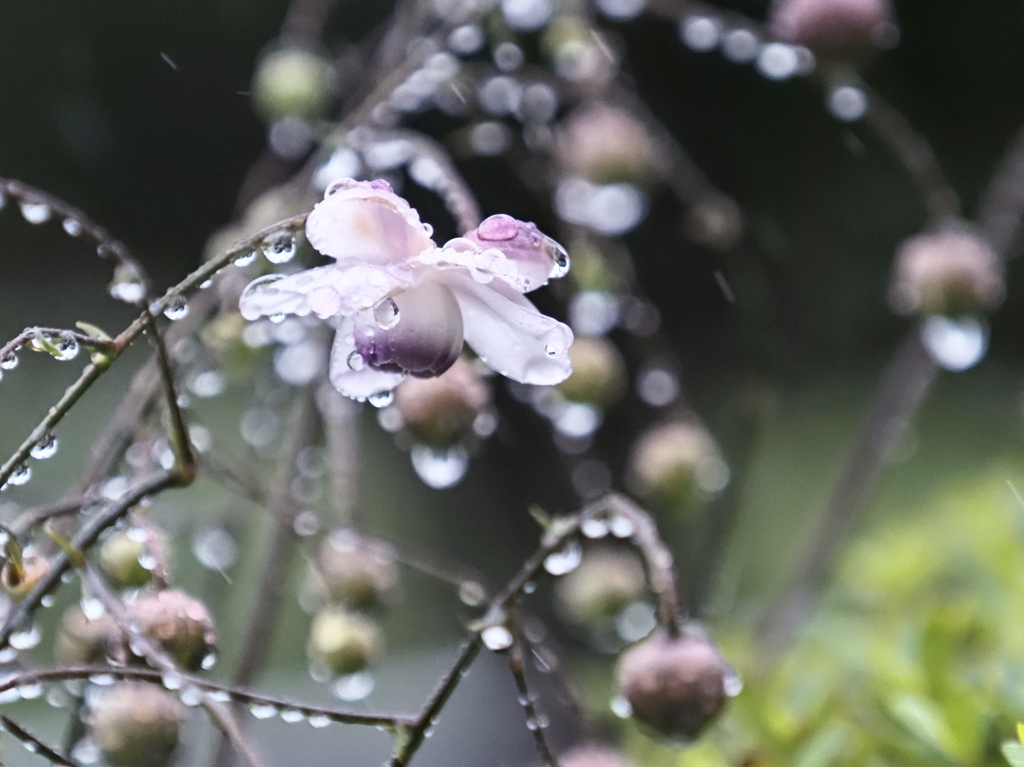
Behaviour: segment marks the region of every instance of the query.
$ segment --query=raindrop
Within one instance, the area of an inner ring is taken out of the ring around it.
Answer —
[[[725,35],[722,45],[725,57],[734,63],[746,63],[751,61],[758,55],[759,44],[757,36],[749,30],[740,28],[732,30]]]
[[[44,691],[44,686],[40,683],[36,682],[21,685],[16,689],[20,697],[25,700],[32,700],[41,697]]]
[[[555,244],[555,256],[551,271],[549,275],[549,279],[558,279],[563,277],[570,271],[570,261],[568,253],[562,246]]]
[[[228,692],[221,690],[210,690],[207,694],[210,700],[220,703],[227,703],[232,700],[231,696]]]
[[[184,682],[183,678],[178,674],[174,672],[164,672],[161,677],[161,682],[166,689],[173,691],[180,690]]]
[[[785,80],[796,74],[799,68],[800,60],[794,47],[781,43],[773,42],[763,46],[758,54],[756,66],[759,72],[767,78],[773,80]]]
[[[308,717],[308,721],[311,726],[318,729],[326,727],[331,724],[331,719],[327,715],[319,714],[315,714]]]
[[[95,742],[88,738],[82,738],[74,747],[71,752],[72,758],[79,763],[85,765],[92,765],[99,762],[101,754],[101,750]]]
[[[371,672],[362,671],[357,673],[339,677],[334,683],[332,689],[335,696],[346,702],[353,702],[365,699],[372,691],[375,685],[375,679]]]
[[[223,572],[231,568],[238,558],[238,545],[233,536],[226,530],[222,528],[209,528],[197,532],[193,540],[192,550],[194,555],[201,565],[208,569]]]
[[[16,659],[18,652],[19,651],[9,646],[0,650],[0,664],[4,664],[12,662]]]
[[[392,403],[394,399],[394,392],[389,390],[390,391],[382,391],[368,396],[367,401],[373,406],[377,408],[382,408],[386,407]]]
[[[601,425],[603,418],[601,411],[597,408],[591,405],[583,403],[570,403],[560,409],[553,421],[553,425],[560,434],[575,439],[585,438],[593,434]]]
[[[55,601],[53,594],[47,594],[41,598],[40,602],[41,606],[45,608],[52,607]]]
[[[921,341],[932,358],[941,368],[954,372],[960,372],[975,366],[983,359],[988,349],[989,335],[987,326],[981,319],[974,317],[953,318],[935,315],[927,318],[921,326],[920,333]]]
[[[275,264],[280,264],[287,263],[295,256],[297,248],[294,236],[290,233],[285,232],[271,235],[266,238],[262,244],[262,250],[268,261]]]
[[[546,24],[553,12],[553,5],[552,0],[502,0],[501,5],[502,12],[508,25],[517,31],[533,31]]]
[[[116,679],[112,674],[95,674],[89,677],[89,682],[97,686],[105,687],[107,686],[111,686],[115,683]]]
[[[303,721],[306,717],[304,713],[297,709],[285,709],[280,712],[280,719],[286,723],[297,723]]]
[[[217,656],[215,652],[210,652],[202,658],[201,663],[201,668],[205,670],[209,670],[213,668],[217,661]]]
[[[834,89],[828,94],[827,105],[830,112],[836,119],[845,122],[854,122],[863,117],[868,107],[868,100],[864,91],[854,86],[844,85]]]
[[[63,220],[62,227],[69,236],[76,237],[83,231],[82,224],[74,218],[68,217]]]
[[[599,539],[607,536],[609,532],[608,524],[605,520],[596,518],[590,518],[585,520],[581,524],[581,531],[584,536],[590,539]]]
[[[31,457],[38,460],[44,460],[50,458],[55,455],[58,449],[58,441],[56,437],[53,433],[48,431],[40,438],[30,452]]]
[[[82,611],[86,618],[90,621],[94,621],[102,618],[106,611],[104,606],[100,600],[95,598],[83,598],[80,603]]]
[[[597,7],[603,14],[612,19],[618,21],[625,21],[633,19],[643,11],[646,4],[646,0],[597,0]]]
[[[277,715],[278,711],[277,707],[270,704],[252,703],[250,706],[250,711],[254,718],[261,720],[269,719]]]
[[[414,445],[411,451],[411,461],[414,469],[421,480],[428,486],[435,489],[445,489],[456,485],[465,475],[468,468],[469,458],[467,450],[462,445],[456,445],[446,450],[439,449],[423,445]]]
[[[251,298],[266,289],[271,285],[279,280],[284,279],[284,275],[271,274],[253,280],[243,291],[240,298],[240,304],[245,305],[246,299]],[[242,312],[244,318],[251,321],[258,319],[259,314],[249,314]]]
[[[461,602],[471,607],[479,607],[486,601],[486,592],[482,586],[477,581],[466,580],[459,584],[458,595]]]
[[[50,207],[46,203],[35,201],[26,201],[20,202],[20,209],[23,217],[28,223],[36,225],[44,223],[50,219],[52,212]]]
[[[35,753],[38,751],[39,747],[38,743],[31,741],[25,741],[21,744],[25,750],[31,753]]]
[[[613,536],[620,538],[627,538],[633,535],[636,529],[633,521],[625,516],[618,515],[609,519],[609,529]]]
[[[13,486],[18,486],[26,484],[31,478],[32,472],[30,467],[25,464],[22,464],[15,468],[8,480],[9,484]]]
[[[203,696],[201,691],[196,686],[190,686],[181,691],[179,697],[183,704],[189,707],[193,707],[197,706],[202,702]]]
[[[629,643],[637,642],[650,634],[655,628],[657,624],[656,612],[651,604],[641,601],[632,603],[622,610],[615,622],[616,632],[623,641]]]
[[[257,251],[253,250],[236,257],[233,262],[237,267],[245,267],[253,263],[257,256]]]
[[[481,640],[486,647],[492,651],[496,652],[506,650],[512,646],[514,639],[510,631],[505,626],[496,625],[485,628],[480,634]]]
[[[632,708],[628,700],[622,696],[617,696],[610,701],[610,708],[613,713],[620,718],[624,719],[629,718],[632,714]]]
[[[68,361],[74,359],[79,352],[80,348],[77,340],[71,334],[62,334],[55,340],[54,345],[58,352],[54,357],[59,361]]]
[[[141,279],[134,269],[127,265],[121,264],[116,267],[113,279],[108,288],[108,292],[113,298],[129,304],[136,304],[145,297],[145,287]]]
[[[582,548],[578,542],[574,541],[570,541],[558,551],[554,552],[546,557],[544,561],[544,568],[549,574],[557,576],[564,575],[572,571],[579,565],[582,558]]]
[[[399,309],[393,298],[387,297],[378,303],[374,308],[374,318],[379,327],[386,330],[394,327],[398,324],[400,317]]]
[[[347,361],[348,367],[352,370],[357,372],[363,370],[366,366],[365,358],[357,351],[354,351],[349,354]]]
[[[718,44],[721,38],[722,30],[721,24],[713,18],[702,16],[694,16],[683,20],[680,26],[679,34],[685,45],[695,52],[707,52],[713,50]]]
[[[18,366],[19,359],[17,355],[14,351],[9,351],[0,358],[0,369],[7,370],[13,369]]]
[[[185,298],[181,296],[177,296],[168,300],[167,304],[163,312],[165,317],[170,320],[175,321],[179,320],[187,316],[189,309]]]
[[[724,677],[723,684],[725,694],[729,697],[736,697],[742,691],[744,684],[742,679],[738,673],[731,669]]]

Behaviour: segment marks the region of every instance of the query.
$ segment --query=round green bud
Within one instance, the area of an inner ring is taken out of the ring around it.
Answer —
[[[151,684],[132,682],[124,682],[113,687],[92,705],[87,724],[90,736],[100,748],[107,762],[116,767],[163,767],[169,763],[172,755],[180,740],[182,726],[185,718],[185,707],[175,696]]]
[[[381,652],[381,639],[379,629],[375,623],[366,617],[338,608],[327,608],[317,614],[312,622],[307,650],[308,657],[312,663],[324,666],[333,673],[340,676],[352,674],[365,669]]]
[[[729,477],[728,467],[722,458],[715,441],[705,428],[696,423],[681,421],[657,425],[643,433],[633,447],[629,461],[628,480],[632,490],[640,497],[658,504],[680,508],[691,508],[703,502],[726,485]]]
[[[111,586],[118,590],[135,589],[148,585],[153,579],[155,566],[160,557],[150,549],[155,544],[148,533],[139,528],[135,528],[132,533],[117,531],[107,537],[99,551],[99,568]],[[154,566],[148,568],[143,564],[151,558]]]
[[[572,373],[566,380],[557,385],[558,390],[569,400],[603,407],[612,404],[620,398],[624,392],[626,383],[626,372],[625,365],[620,353],[613,343],[605,338],[591,337],[577,337],[568,351],[572,366]]]
[[[639,558],[630,550],[602,546],[593,548],[587,551],[578,567],[556,581],[555,592],[559,604],[568,619],[580,625],[591,625],[615,619],[626,606],[642,598],[646,592],[646,580],[644,568]]]
[[[384,606],[395,598],[398,586],[399,574],[394,552],[385,544],[365,539],[350,531],[345,529],[335,531],[322,544],[317,559],[318,567],[316,571],[324,587],[328,601],[356,610],[367,610]]]
[[[257,64],[252,86],[252,94],[256,108],[263,117],[272,123],[287,116],[307,119],[319,116],[331,99],[331,64],[326,58],[313,51],[296,47],[283,47],[264,54]]]
[[[395,391],[395,406],[401,416],[405,430],[419,443],[441,448],[451,447],[471,434],[476,417],[490,404],[491,394],[489,387],[471,363],[460,357],[450,369],[440,376],[432,378],[407,378]]]
[[[54,651],[57,660],[63,665],[85,665],[106,662],[108,649],[114,638],[120,633],[113,619],[108,613],[104,612],[94,619],[88,618],[80,607],[76,605],[67,610],[63,616],[56,635]]]

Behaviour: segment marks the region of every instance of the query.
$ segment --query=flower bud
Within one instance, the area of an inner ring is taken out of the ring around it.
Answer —
[[[822,56],[847,60],[860,58],[874,49],[892,47],[899,35],[890,0],[776,0],[770,11],[769,27],[772,34],[784,41],[805,46]]]
[[[726,196],[714,195],[698,202],[688,211],[685,224],[687,235],[696,242],[719,251],[726,251],[737,245],[743,235],[744,229],[743,215],[738,205]]]
[[[622,182],[647,183],[659,174],[662,165],[659,161],[656,143],[645,125],[627,110],[599,102],[593,102],[577,108],[568,118],[559,133],[557,141],[557,158],[569,172],[599,184],[606,184]]]
[[[590,744],[577,747],[559,756],[558,761],[560,767],[634,767],[633,763],[618,751],[603,745]]]
[[[56,635],[54,651],[56,659],[63,665],[85,665],[104,662],[107,656],[107,649],[113,639],[119,632],[113,619],[106,611],[94,619],[88,618],[80,607],[75,604],[64,613]]]
[[[616,346],[606,338],[590,337],[577,337],[568,351],[572,366],[572,374],[557,387],[566,398],[573,401],[601,406],[607,406],[618,400],[624,392],[626,383],[626,373],[625,364]]]
[[[688,507],[701,503],[728,484],[728,468],[712,436],[699,424],[681,421],[656,425],[642,434],[634,446],[629,460],[628,479],[632,490],[640,497],[663,504],[679,507]]]
[[[393,551],[384,544],[363,539],[348,530],[339,530],[325,540],[319,552],[317,572],[331,602],[356,610],[365,610],[381,606],[393,600],[397,589],[399,575]]]
[[[266,53],[258,62],[252,85],[252,94],[256,108],[267,120],[273,122],[285,117],[312,118],[321,114],[331,98],[331,64],[324,57],[314,52],[296,47],[285,47]]]
[[[162,767],[168,763],[179,742],[185,714],[184,705],[173,695],[151,684],[126,681],[113,687],[93,704],[88,719],[89,734],[102,751],[106,761],[115,767]]]
[[[153,534],[142,528],[134,528],[131,533],[123,531],[116,531],[105,540],[99,552],[99,568],[112,587],[119,590],[140,588],[150,583],[153,579],[155,569],[162,558],[162,551],[156,551],[160,546]],[[151,562],[152,566],[144,566]]]
[[[164,590],[140,596],[128,606],[127,616],[130,623],[138,627],[140,633],[162,647],[180,667],[190,671],[198,670],[202,665],[204,659],[213,652],[216,635],[212,619],[205,605],[198,600],[179,590]],[[111,648],[111,655],[125,663],[130,656],[129,644],[125,637],[118,637]]]
[[[0,582],[6,594],[16,601],[22,600],[50,571],[50,562],[44,557],[34,553],[25,553],[22,558],[21,567],[17,567],[12,559],[8,559],[0,572]]]
[[[318,613],[312,623],[307,650],[307,655],[312,663],[322,665],[338,676],[353,674],[364,669],[379,655],[381,648],[380,632],[376,624],[367,618],[340,608],[327,608]]]
[[[491,395],[489,387],[468,361],[461,357],[449,370],[439,377],[430,379],[407,379],[395,390],[395,406],[401,415],[405,427],[416,441],[433,447],[444,448],[451,447],[472,433],[474,420],[489,405]]]
[[[728,696],[729,681],[734,674],[713,643],[695,632],[673,637],[663,631],[659,632],[626,651],[620,658],[616,672],[619,691],[631,707],[633,718],[665,737],[689,740],[695,739],[723,708]]]
[[[577,568],[556,581],[555,592],[559,603],[568,618],[577,624],[590,625],[614,619],[626,606],[642,598],[646,589],[646,578],[642,563],[631,550],[601,546],[588,550]]]
[[[951,316],[980,313],[994,308],[1004,299],[1004,284],[1003,265],[990,246],[981,238],[965,230],[945,230],[940,232],[921,234],[910,238],[901,245],[896,257],[890,291],[890,301],[895,311],[905,314],[933,315],[937,314]]]

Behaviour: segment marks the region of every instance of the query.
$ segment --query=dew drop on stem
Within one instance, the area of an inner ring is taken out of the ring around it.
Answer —
[[[29,452],[31,457],[38,460],[44,460],[50,458],[55,455],[58,449],[58,441],[55,435],[51,432],[46,432]]]
[[[21,202],[20,207],[21,213],[26,222],[36,225],[44,223],[50,219],[52,212],[50,206],[43,202],[26,200]]]
[[[295,256],[297,248],[295,238],[291,233],[284,232],[270,235],[263,242],[261,246],[264,254],[268,261],[275,264],[280,264],[287,263]]]

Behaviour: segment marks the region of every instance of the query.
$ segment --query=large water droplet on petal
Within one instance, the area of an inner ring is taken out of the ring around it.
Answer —
[[[398,307],[393,298],[387,297],[378,303],[374,308],[374,318],[379,327],[383,329],[390,329],[396,326],[400,319],[400,315]]]
[[[352,370],[357,372],[363,370],[366,366],[366,362],[362,355],[357,351],[354,351],[349,354],[347,361],[348,367]]]
[[[974,366],[983,359],[988,349],[989,333],[986,324],[980,319],[976,317],[951,318],[942,316],[931,316],[924,321],[920,330],[922,342],[929,354],[939,366],[949,371],[958,372],[966,370]]]

